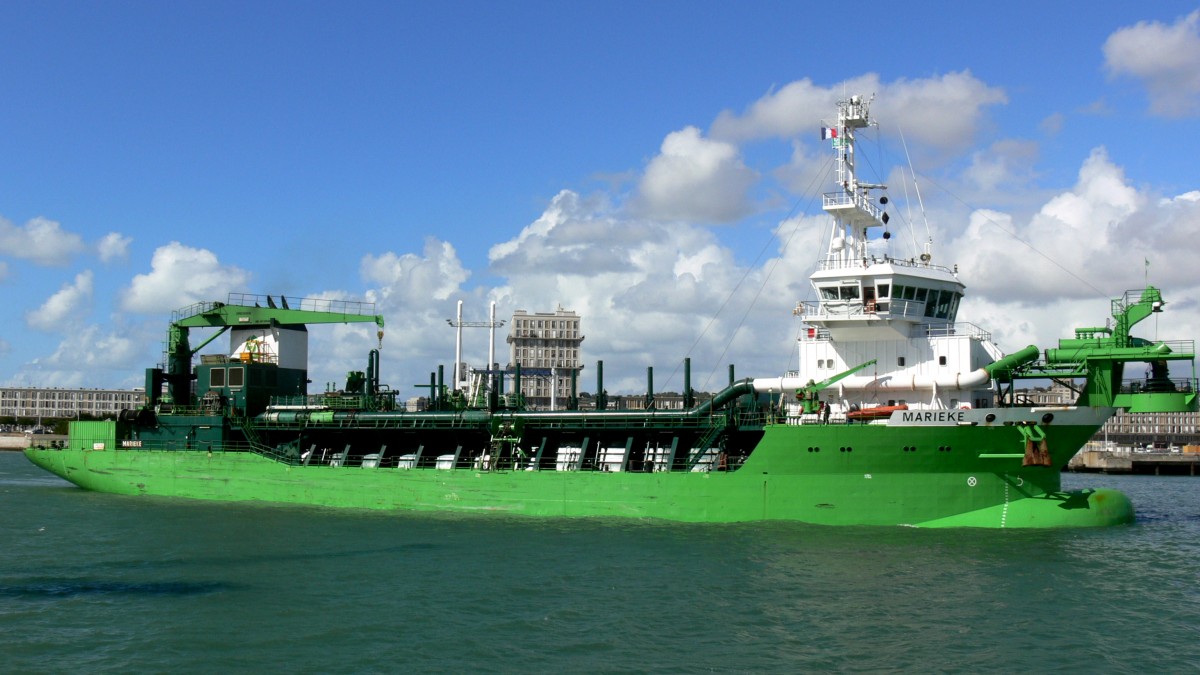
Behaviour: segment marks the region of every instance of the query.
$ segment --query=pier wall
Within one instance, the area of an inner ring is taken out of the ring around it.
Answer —
[[[1107,450],[1085,449],[1072,458],[1066,467],[1068,471],[1105,473],[1114,474],[1171,475],[1184,475],[1193,476],[1200,475],[1200,446],[1186,446],[1182,452],[1160,451],[1138,452],[1127,449],[1115,449]]]

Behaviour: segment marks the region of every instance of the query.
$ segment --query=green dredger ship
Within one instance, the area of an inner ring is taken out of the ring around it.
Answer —
[[[928,251],[908,260],[872,254],[869,233],[888,224],[880,185],[857,182],[852,159],[856,133],[870,125],[867,102],[856,96],[839,103],[837,126],[826,131],[838,156],[838,191],[824,195],[824,207],[834,218],[827,252],[811,279],[818,299],[797,308],[809,328],[799,341],[799,369],[784,377],[739,380],[705,401],[696,401],[685,366],[684,410],[608,410],[602,394],[594,410],[579,410],[573,395],[565,410],[527,410],[519,398],[521,372],[494,373],[476,396],[463,395],[430,374],[430,409],[414,412],[398,408],[395,393],[380,382],[378,351],[371,350],[366,371],[351,373],[343,390],[307,396],[307,324],[362,321],[384,323],[369,304],[238,295],[178,311],[170,324],[166,366],[146,371],[147,406],[112,421],[72,423],[67,447],[27,449],[32,462],[84,488],[113,493],[221,500],[254,500],[356,508],[503,513],[542,516],[623,516],[706,522],[792,520],[823,524],[1007,527],[1097,526],[1132,522],[1134,509],[1124,494],[1110,490],[1060,491],[1060,470],[1119,407],[1138,412],[1197,410],[1193,342],[1152,342],[1132,336],[1133,325],[1163,308],[1161,293],[1150,286],[1113,301],[1110,325],[1083,329],[1044,352],[1033,345],[1005,357],[984,330],[955,319],[964,288],[955,270],[935,265]],[[1079,399],[1066,406],[1022,406],[1013,385],[1023,378],[1074,383]],[[228,331],[231,351],[193,363],[200,349]],[[1173,381],[1169,361],[1191,361],[1192,377]],[[220,328],[195,349],[189,343],[190,328]],[[1122,379],[1127,362],[1147,371],[1143,380]]]

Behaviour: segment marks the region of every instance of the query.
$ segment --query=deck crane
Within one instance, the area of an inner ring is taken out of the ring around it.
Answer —
[[[374,313],[374,303],[335,300],[316,298],[289,298],[278,295],[278,302],[270,295],[231,293],[226,302],[201,302],[174,312],[168,330],[165,358],[165,373],[162,368],[148,369],[146,378],[148,403],[152,407],[157,403],[163,382],[167,384],[166,394],[161,399],[163,403],[186,405],[190,398],[190,382],[193,377],[191,363],[194,356],[215,339],[231,329],[256,329],[304,331],[307,324],[374,322],[378,327],[378,339],[382,344],[384,317]],[[193,348],[189,342],[190,328],[220,328],[215,334]],[[305,344],[302,370],[307,370],[307,349]]]
[[[806,414],[816,413],[819,409],[819,393],[825,389],[841,380],[862,370],[876,363],[875,358],[818,382],[810,380],[802,387],[797,390],[796,395],[801,404],[802,412]]]

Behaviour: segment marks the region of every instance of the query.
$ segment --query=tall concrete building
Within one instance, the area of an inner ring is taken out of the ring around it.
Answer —
[[[521,365],[522,376],[521,389],[527,406],[539,409],[565,408],[570,397],[572,374],[577,376],[582,368],[581,347],[584,337],[580,331],[580,317],[573,311],[565,310],[560,305],[553,313],[530,313],[518,309],[511,319],[507,341],[510,346],[510,365]]]
[[[69,389],[26,387],[0,387],[0,417],[36,419],[68,419],[83,415],[98,417],[113,417],[123,409],[140,408],[145,402],[144,392],[139,390],[93,389]]]

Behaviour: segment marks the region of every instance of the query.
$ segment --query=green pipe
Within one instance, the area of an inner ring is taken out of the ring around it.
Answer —
[[[1040,356],[1040,349],[1034,345],[1030,345],[1020,350],[983,367],[989,376],[1001,382],[1009,382],[1012,378],[1012,371],[1021,366],[1034,361]]]
[[[689,409],[695,404],[694,394],[691,385],[691,362],[690,357],[685,357],[684,362],[684,381],[683,404],[684,409]]]
[[[647,367],[647,392],[645,398],[645,409],[650,410],[654,409],[653,378],[653,367]]]

